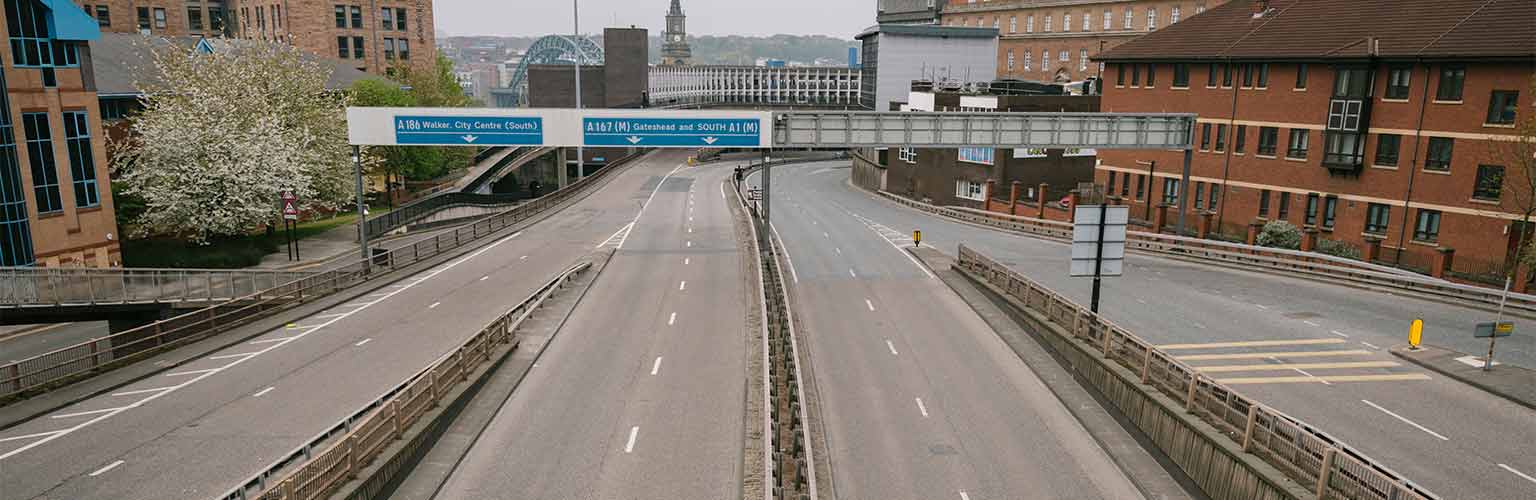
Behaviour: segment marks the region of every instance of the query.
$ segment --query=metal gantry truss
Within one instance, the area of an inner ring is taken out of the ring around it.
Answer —
[[[603,48],[593,41],[585,37],[575,37],[560,35],[549,35],[537,39],[527,50],[524,56],[515,69],[509,84],[513,97],[513,101],[521,105],[526,104],[528,70],[531,65],[546,64],[570,64],[579,60],[580,65],[604,65],[605,56]]]
[[[1194,114],[1149,113],[1135,114],[1111,113],[889,112],[794,111],[774,113],[773,148],[813,148],[898,147],[933,148],[997,147],[1189,150],[1192,146]]]

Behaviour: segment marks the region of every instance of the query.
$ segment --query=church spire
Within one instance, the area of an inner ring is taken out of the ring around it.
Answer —
[[[663,39],[662,54],[662,65],[687,65],[691,56],[691,49],[687,41],[686,24],[686,17],[680,5],[680,0],[672,0],[666,19],[665,29],[662,34]]]

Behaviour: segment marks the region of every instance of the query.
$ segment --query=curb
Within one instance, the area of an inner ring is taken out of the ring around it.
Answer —
[[[1400,351],[1403,346],[1395,346],[1389,349],[1393,355],[1416,365],[1501,398],[1529,409],[1536,410],[1536,401],[1523,399],[1498,388],[1491,386],[1474,379],[1441,368],[1431,363],[1417,359]]]

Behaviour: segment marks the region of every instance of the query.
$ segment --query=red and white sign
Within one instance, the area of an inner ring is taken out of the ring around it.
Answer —
[[[285,220],[298,220],[299,211],[297,207],[298,199],[296,195],[290,191],[285,191],[281,193],[282,208],[281,212]]]

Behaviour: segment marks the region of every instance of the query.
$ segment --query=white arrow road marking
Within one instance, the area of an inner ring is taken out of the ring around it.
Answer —
[[[707,137],[703,138],[704,143],[711,145],[715,143],[718,139],[714,137]]]
[[[473,135],[466,135],[461,137],[466,143],[473,143],[476,139],[477,141],[478,137]]]
[[[642,140],[643,139],[637,136],[631,136],[625,139],[628,140],[626,141],[633,143],[631,144],[636,144]]]

